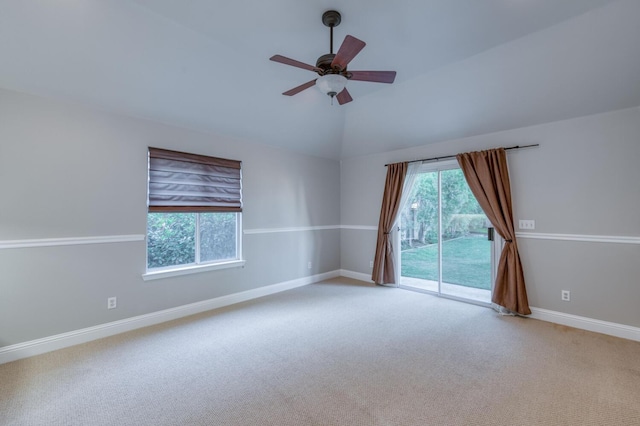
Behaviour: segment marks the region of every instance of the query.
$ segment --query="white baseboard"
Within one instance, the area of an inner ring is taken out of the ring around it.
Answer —
[[[595,332],[636,341],[640,341],[640,328],[621,324],[615,323],[553,311],[539,308],[531,307],[532,315],[529,317],[535,319]],[[367,282],[372,282],[370,275],[342,269],[339,272],[341,276]]]
[[[43,338],[4,347],[0,348],[0,364],[25,358],[137,329],[254,299],[340,276],[367,282],[372,282],[370,275],[342,269],[271,285],[160,311],[112,322]],[[573,315],[539,308],[531,307],[532,313],[531,318],[628,339],[640,342],[640,328]]]
[[[0,364],[37,355],[129,331],[161,323],[218,308],[258,298],[340,276],[340,271],[336,270],[254,289],[164,310],[95,326],[8,346],[0,348]]]
[[[371,274],[368,274],[356,272],[348,270],[341,269],[340,271],[339,269],[339,275],[344,277],[372,283],[373,281],[371,278]]]
[[[539,308],[531,307],[532,314],[530,317],[536,319],[581,329],[636,341],[640,341],[640,328],[621,324],[615,323],[554,311]]]

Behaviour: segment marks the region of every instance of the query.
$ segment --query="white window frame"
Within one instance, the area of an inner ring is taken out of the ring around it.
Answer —
[[[200,247],[199,242],[200,238],[199,219],[196,220],[196,235],[195,239],[196,263],[148,269],[142,276],[143,280],[145,281],[191,274],[209,271],[217,270],[240,267],[244,266],[246,262],[243,258],[242,251],[242,212],[236,212],[236,251],[237,255],[236,259],[216,261],[199,262],[199,255]],[[146,255],[148,259],[148,241],[146,246],[147,250]]]

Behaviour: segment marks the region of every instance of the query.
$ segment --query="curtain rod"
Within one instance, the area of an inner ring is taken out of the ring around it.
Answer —
[[[416,160],[408,161],[408,163],[436,161],[456,158],[456,155],[447,155],[449,156],[438,157]],[[538,144],[532,144],[528,145],[520,146],[515,146],[504,148],[505,150],[524,149],[522,148],[536,147],[540,145]],[[385,164],[385,168],[386,167],[390,164]]]

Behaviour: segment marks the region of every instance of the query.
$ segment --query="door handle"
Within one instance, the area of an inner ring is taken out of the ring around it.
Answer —
[[[487,230],[487,237],[488,241],[494,241],[494,228],[492,227],[488,227]]]

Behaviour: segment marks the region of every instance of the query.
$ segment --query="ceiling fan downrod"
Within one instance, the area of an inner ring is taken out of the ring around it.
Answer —
[[[323,13],[322,17],[322,21],[324,25],[330,28],[330,54],[333,54],[333,29],[340,24],[341,20],[341,16],[339,12],[334,10],[330,10]]]

